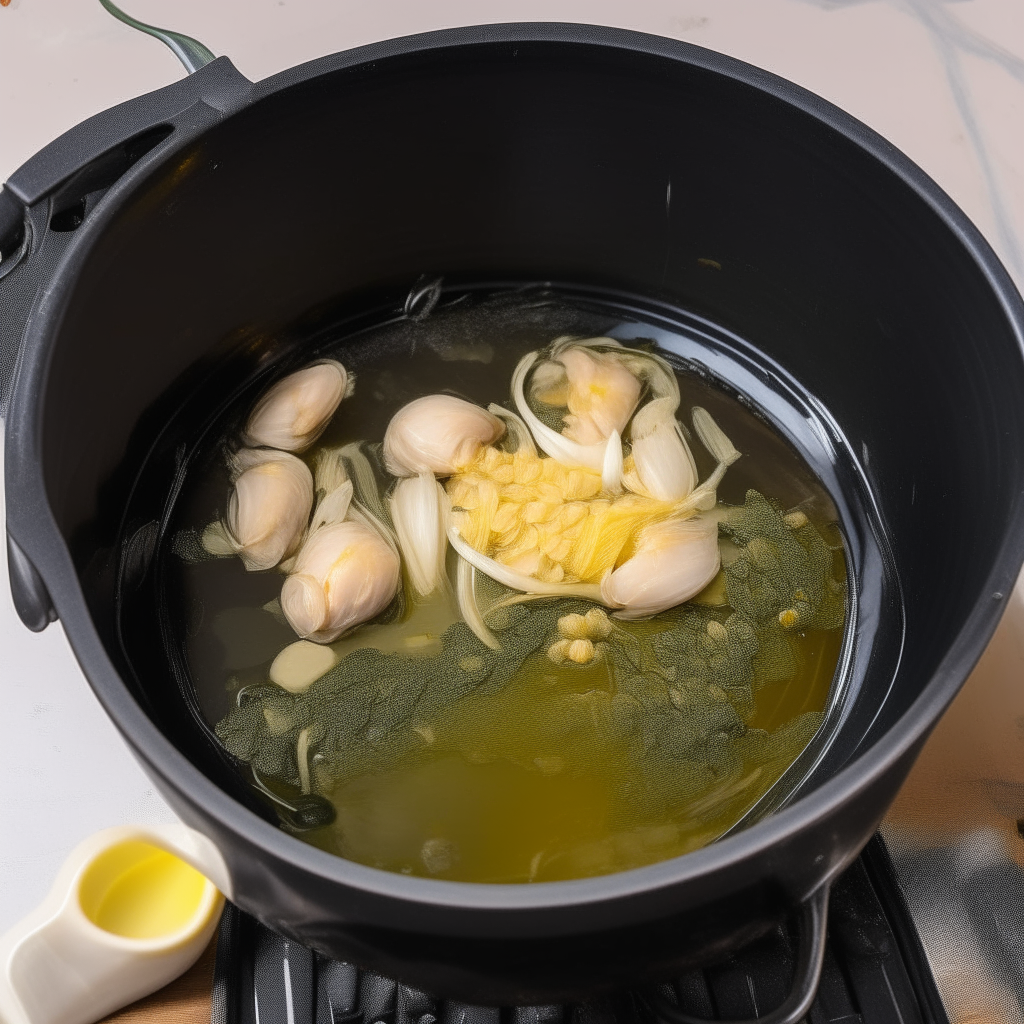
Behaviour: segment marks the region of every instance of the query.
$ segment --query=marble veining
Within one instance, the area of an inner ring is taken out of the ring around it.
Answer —
[[[1024,280],[1024,251],[1007,202],[1003,186],[995,169],[983,128],[979,119],[969,76],[964,69],[963,56],[970,54],[1000,67],[1024,87],[1024,60],[959,20],[949,8],[971,2],[968,0],[882,0],[897,9],[914,17],[926,30],[944,67],[949,89],[983,175],[998,238],[993,243],[1020,287]],[[874,0],[799,0],[804,3],[826,10],[837,10],[870,3]]]

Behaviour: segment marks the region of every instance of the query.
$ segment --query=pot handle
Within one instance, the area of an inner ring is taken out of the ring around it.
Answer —
[[[142,133],[150,131],[199,100],[222,112],[247,97],[251,84],[224,57],[218,73],[206,76],[199,83],[186,80],[126,102],[92,117],[66,132],[20,167],[3,186],[6,197],[0,195],[0,253],[5,254],[11,248],[10,231],[14,200],[29,208],[87,165]],[[105,10],[126,25],[160,40],[173,51],[190,75],[218,60],[205,45],[189,36],[143,23],[124,12],[110,0],[99,0]]]
[[[728,1024],[798,1024],[808,1013],[815,999],[822,970],[827,936],[827,914],[830,886],[826,883],[803,902],[800,909],[800,933],[793,987],[788,997],[776,1010],[763,1016],[742,1021],[729,1021]],[[683,1012],[660,991],[650,989],[642,997],[658,1024],[711,1024],[708,1020],[691,1016]]]
[[[216,58],[204,45],[187,36],[143,24],[120,11],[111,0],[99,0],[108,11],[132,27],[160,39],[173,50],[190,73],[185,79],[103,111],[65,132],[19,167],[0,189],[0,418],[4,415],[25,329],[38,297],[46,295],[49,280],[79,226],[85,221],[103,193],[137,162],[154,160],[250,102],[253,84],[235,68],[227,57]],[[39,632],[57,617],[40,575],[8,531],[9,574],[15,606],[26,627]]]
[[[86,220],[104,192],[137,162],[154,160],[198,134],[250,102],[253,85],[226,57],[213,58],[181,81],[114,106],[73,127],[30,158],[0,187],[0,362],[0,413],[2,417],[24,329],[37,296],[45,292],[47,283],[79,226]],[[177,40],[179,49],[186,45],[172,33],[162,33]],[[189,41],[207,53],[200,43]]]
[[[216,120],[248,104],[252,83],[236,70],[228,58],[220,56],[180,81],[114,106],[76,125],[38,152],[12,174],[0,191],[0,277],[10,271],[1,264],[16,258],[24,237],[26,211],[50,196],[58,195],[57,215],[90,193],[110,187],[133,163],[172,136],[183,114],[201,103]]]
[[[17,169],[0,189],[0,279],[6,276],[31,248],[27,212],[46,197],[57,196],[52,213],[57,217],[70,211],[90,193],[106,189],[135,162],[174,133],[177,119],[200,104],[221,117],[249,103],[252,84],[225,57],[217,58],[205,45],[189,36],[143,23],[122,11],[110,0],[99,0],[105,10],[130,27],[159,39],[173,51],[189,74],[185,80],[117,105],[84,121],[57,138]],[[55,229],[66,231],[77,228],[73,215]]]

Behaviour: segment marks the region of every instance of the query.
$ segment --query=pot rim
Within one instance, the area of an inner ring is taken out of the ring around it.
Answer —
[[[786,838],[830,816],[897,766],[926,736],[966,679],[995,629],[1024,559],[1024,498],[1019,496],[985,588],[993,600],[976,604],[928,684],[895,725],[833,777],[793,803],[747,829],[680,857],[609,875],[528,885],[455,882],[405,876],[355,863],[308,845],[257,816],[208,779],[160,732],[131,695],[110,660],[94,627],[69,551],[49,507],[41,463],[42,406],[36,399],[45,392],[52,340],[60,329],[73,283],[97,239],[126,198],[153,167],[209,129],[210,123],[176,132],[173,147],[140,159],[107,193],[78,232],[39,299],[24,333],[6,426],[7,530],[36,566],[50,592],[74,653],[100,702],[137,757],[170,788],[183,793],[244,840],[292,867],[374,897],[455,910],[524,913],[617,902],[705,878],[769,850]],[[1024,354],[1024,303],[992,248],[947,194],[901,151],[855,118],[808,90],[755,66],[696,45],[639,32],[572,23],[508,23],[441,30],[383,41],[319,58],[255,83],[251,103],[324,75],[418,53],[497,43],[564,43],[626,51],[689,65],[749,86],[807,114],[850,141],[896,176],[930,207],[983,274]],[[852,851],[846,859],[823,867],[822,876],[834,877],[858,851]],[[805,899],[807,892],[791,892],[792,899]]]

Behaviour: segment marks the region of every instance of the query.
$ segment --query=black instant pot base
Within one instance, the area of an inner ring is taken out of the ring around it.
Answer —
[[[332,961],[280,937],[229,903],[220,924],[210,1024],[655,1024],[636,994],[627,992],[567,1006],[485,1007],[440,1000],[349,964]],[[879,836],[833,886],[829,914],[829,935],[821,984],[806,1024],[949,1024],[921,948],[893,876],[888,855]],[[788,928],[781,928],[712,968],[686,974],[667,989],[685,1012],[712,1020],[746,1019],[767,1014],[784,1000],[792,980],[794,936]]]

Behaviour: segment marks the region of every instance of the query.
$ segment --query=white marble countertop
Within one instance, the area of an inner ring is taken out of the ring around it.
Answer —
[[[253,80],[318,56],[391,36],[457,25],[529,20],[591,22],[662,34],[713,48],[785,76],[843,107],[891,140],[935,178],[983,231],[1019,285],[1024,285],[1024,4],[1021,0],[439,0],[430,5],[398,0],[359,4],[348,0],[123,0],[134,16],[190,34],[231,60]],[[35,636],[17,622],[8,588],[0,585],[0,933],[40,900],[63,857],[81,838],[102,827],[128,821],[151,822],[173,819],[104,715],[79,671],[58,623]],[[12,0],[0,15],[0,181],[55,136],[94,112],[182,77],[182,69],[167,49],[110,18],[95,0]],[[1017,600],[1000,635],[1024,636],[1024,602]],[[0,547],[0,575],[6,577],[5,554]],[[1019,671],[1020,658],[1001,663]]]

